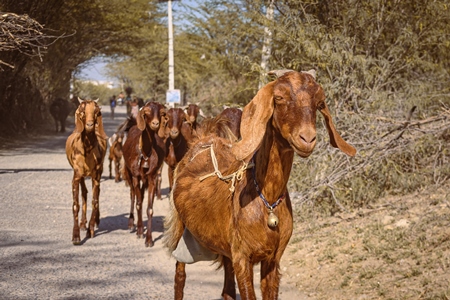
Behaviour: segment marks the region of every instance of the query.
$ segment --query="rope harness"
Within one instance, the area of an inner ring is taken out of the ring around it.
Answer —
[[[218,163],[213,148],[213,144],[209,145],[211,158],[215,171],[209,174],[200,177],[200,181],[202,181],[207,178],[214,176],[216,176],[220,179],[224,181],[232,180],[231,181],[231,185],[229,189],[232,193],[234,193],[236,180],[241,181],[245,173],[246,170],[253,167],[254,166],[253,162],[248,162],[250,163],[243,162],[243,165],[235,172],[226,176],[223,176],[218,167]],[[195,156],[191,159],[192,162],[192,160]]]

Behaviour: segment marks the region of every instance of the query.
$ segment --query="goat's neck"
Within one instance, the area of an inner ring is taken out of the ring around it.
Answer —
[[[146,129],[142,132],[141,137],[140,149],[143,155],[145,155],[147,158],[151,153],[153,142],[153,138],[154,132],[147,126],[146,125]]]
[[[86,132],[86,130],[84,130],[82,134],[82,138],[85,151],[87,153],[89,152],[97,146],[98,142],[97,137],[95,131],[90,132]]]
[[[286,141],[272,126],[268,126],[260,148],[255,156],[256,180],[261,189],[261,191],[270,204],[276,202],[278,198],[286,192],[286,188],[290,173],[293,161],[294,152]]]

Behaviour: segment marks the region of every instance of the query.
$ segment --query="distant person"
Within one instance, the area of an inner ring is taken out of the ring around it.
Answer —
[[[114,94],[110,99],[110,103],[111,115],[111,119],[115,120],[114,119],[114,114],[115,108],[117,104],[116,97]]]
[[[131,114],[131,104],[132,100],[133,100],[131,96],[132,92],[132,88],[130,87],[126,87],[128,88],[125,88],[126,97],[125,98],[125,102],[127,109],[127,116],[130,116]]]
[[[117,101],[117,105],[122,106],[124,101],[124,94],[121,92],[118,96]]]

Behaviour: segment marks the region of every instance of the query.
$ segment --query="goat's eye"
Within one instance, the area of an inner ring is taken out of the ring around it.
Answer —
[[[317,105],[317,109],[319,110],[321,110],[325,109],[325,102],[321,102]]]
[[[284,98],[281,96],[274,96],[274,99],[276,104],[280,104],[284,102]]]

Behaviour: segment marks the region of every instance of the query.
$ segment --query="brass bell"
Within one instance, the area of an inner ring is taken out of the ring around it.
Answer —
[[[144,163],[143,168],[149,168],[149,165],[147,160],[145,160]]]
[[[274,214],[272,210],[269,211],[268,220],[268,225],[270,228],[274,228],[278,225],[279,221],[278,217]]]

